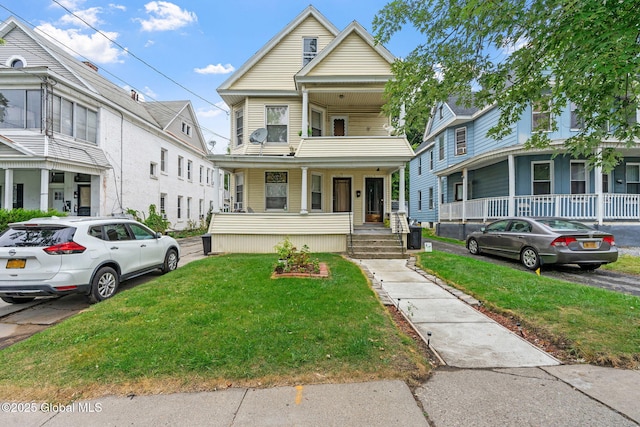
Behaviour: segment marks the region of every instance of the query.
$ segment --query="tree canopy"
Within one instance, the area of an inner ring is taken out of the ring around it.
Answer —
[[[501,110],[498,124],[490,130],[489,136],[499,139],[509,134],[514,124],[529,105],[543,106],[542,111],[550,110],[550,129],[559,128],[555,118],[573,102],[578,115],[580,131],[565,141],[563,147],[573,156],[587,158],[591,166],[599,165],[609,172],[621,159],[620,148],[635,146],[640,136],[640,127],[637,122],[640,90],[640,4],[635,0],[393,0],[378,12],[372,23],[377,42],[386,43],[405,26],[412,25],[424,38],[407,57],[393,63],[394,79],[388,83],[385,91],[388,99],[385,111],[395,118],[404,110],[404,128],[425,126],[434,106],[454,95],[467,107],[495,105]],[[527,143],[527,147],[550,147],[549,133],[535,132]]]

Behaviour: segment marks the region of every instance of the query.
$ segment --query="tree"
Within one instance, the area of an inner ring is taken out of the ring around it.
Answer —
[[[640,15],[637,1],[625,0],[394,0],[387,4],[374,18],[373,28],[378,42],[385,43],[409,23],[425,38],[406,58],[393,63],[394,79],[387,84],[385,91],[388,101],[385,110],[392,117],[396,117],[405,109],[405,126],[413,127],[426,122],[434,106],[456,94],[464,105],[486,106],[495,104],[500,112],[498,124],[490,130],[489,136],[499,139],[509,134],[513,125],[529,105],[545,105],[551,109],[551,129],[557,129],[558,123],[553,119],[572,102],[576,106],[583,130],[564,142],[563,148],[575,157],[585,156],[592,166],[599,165],[608,172],[621,160],[620,148],[635,146],[640,139],[640,127],[636,120],[640,91]],[[545,148],[551,146],[547,133],[537,132],[526,142],[527,147]]]

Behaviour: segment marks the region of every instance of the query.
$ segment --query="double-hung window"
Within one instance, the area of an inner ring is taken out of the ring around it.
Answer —
[[[184,158],[181,156],[179,156],[178,159],[178,165],[177,163],[178,171],[178,177],[183,177]]]
[[[581,161],[580,162],[572,161],[570,165],[571,194],[585,194],[587,190],[586,185],[587,184],[586,177],[587,176],[586,169],[586,163]]]
[[[244,185],[244,174],[237,174],[235,181],[235,199],[236,201],[234,206],[234,210],[243,210],[244,189],[243,191]]]
[[[265,205],[267,210],[286,210],[287,206],[288,182],[288,173],[284,171],[280,172],[265,172]]]
[[[437,137],[439,154],[439,160],[444,160],[445,154],[445,143],[444,134],[442,134]]]
[[[303,66],[307,65],[311,60],[317,56],[318,50],[318,39],[314,37],[303,37]]]
[[[455,141],[456,155],[463,155],[467,153],[467,128],[465,127],[455,128]]]
[[[640,194],[640,163],[628,163],[626,166],[626,179],[627,193],[632,194]]]
[[[190,182],[192,180],[192,176],[193,162],[190,160],[188,160],[187,163],[187,178]]]
[[[433,210],[434,208],[434,189],[433,187],[429,187],[429,193],[428,206],[429,210]]]
[[[417,207],[418,211],[421,211],[422,209],[422,191],[420,190],[418,190],[417,195],[417,202],[418,206]]]
[[[532,108],[532,132],[549,132],[552,130],[551,103],[550,99],[545,99],[533,103]]]
[[[267,142],[279,142],[284,143],[288,142],[288,106],[266,106],[266,113]]]
[[[244,112],[242,108],[235,111],[235,120],[236,130],[235,128],[236,136],[236,146],[239,146],[243,144],[244,126]]]
[[[579,114],[579,109],[576,103],[572,102],[570,104],[570,130],[580,130],[584,128],[584,120]]]
[[[162,171],[160,172],[166,173],[167,171],[167,165],[168,151],[165,149],[161,149],[160,169]]]
[[[552,180],[553,176],[551,162],[533,162],[532,165],[532,195],[540,195],[551,194],[552,190]]]
[[[318,175],[312,174],[311,179],[311,209],[316,211],[322,209],[322,176]]]

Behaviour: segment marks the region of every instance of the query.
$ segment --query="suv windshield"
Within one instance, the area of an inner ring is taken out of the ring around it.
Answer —
[[[57,226],[59,227],[18,226],[9,228],[0,235],[0,247],[46,247],[68,242],[71,242],[76,229],[73,227]]]

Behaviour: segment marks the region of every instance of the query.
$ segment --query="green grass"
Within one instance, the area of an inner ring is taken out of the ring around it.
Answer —
[[[618,259],[615,263],[607,264],[603,265],[601,268],[612,271],[629,274],[640,275],[640,257],[630,255],[626,254],[620,254]]]
[[[270,279],[276,255],[233,255],[214,257],[191,263],[171,273],[124,292],[28,339],[0,351],[0,365],[11,368],[0,371],[0,398],[76,398],[115,392],[158,392],[209,389],[231,384],[258,385],[361,380],[372,378],[407,378],[423,374],[427,363],[418,356],[412,341],[400,333],[357,266],[336,255],[321,254],[317,257],[330,265],[330,279],[288,278]]]
[[[500,266],[478,259],[437,252],[418,254],[420,267],[433,272],[456,287],[482,301],[484,305],[503,314],[509,314],[520,320],[524,326],[553,338],[556,343],[563,343],[570,355],[592,363],[637,368],[640,364],[640,298],[624,294],[544,277],[544,269],[541,276],[531,273]]]
[[[465,242],[457,239],[444,237],[436,235],[434,229],[426,228],[422,228],[422,237],[433,240],[438,241],[460,245],[464,246]]]

